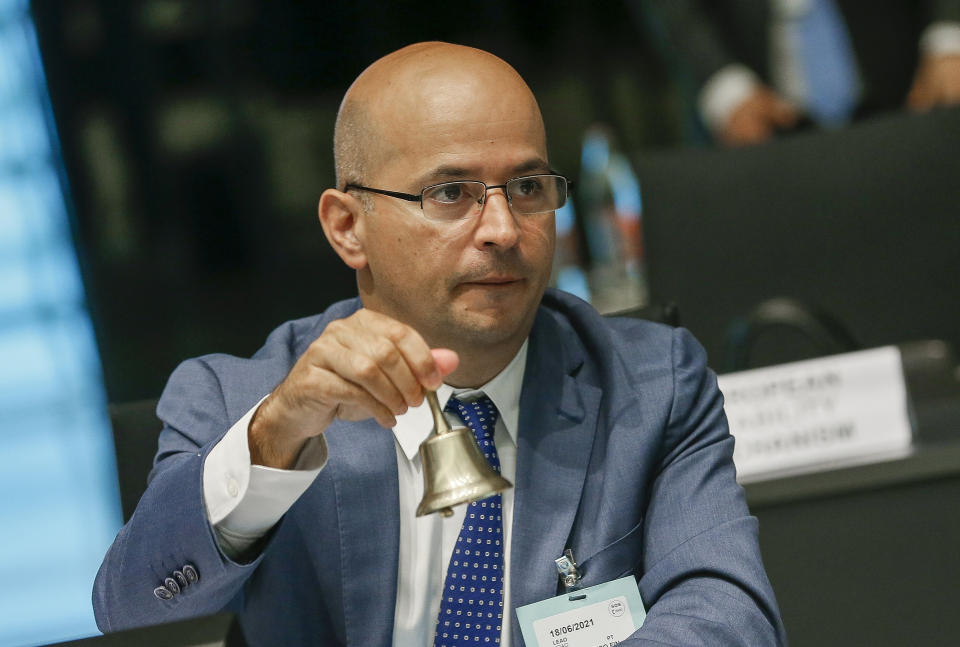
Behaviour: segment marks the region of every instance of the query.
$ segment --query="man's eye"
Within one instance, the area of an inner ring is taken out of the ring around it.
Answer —
[[[465,197],[465,192],[462,186],[456,182],[435,187],[429,190],[423,197],[444,204],[449,204],[457,202]]]
[[[534,195],[542,191],[542,184],[538,179],[532,178],[524,178],[518,182],[515,191],[518,196],[529,196]]]

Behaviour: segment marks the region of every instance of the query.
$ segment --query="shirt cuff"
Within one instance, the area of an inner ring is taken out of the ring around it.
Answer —
[[[923,54],[935,56],[952,55],[960,55],[960,22],[948,21],[939,21],[931,24],[923,32],[920,41],[920,49]]]
[[[216,531],[222,547],[229,555],[241,553],[274,526],[310,485],[325,465],[328,457],[326,441],[322,434],[309,440],[302,451],[293,470],[284,470],[251,464],[248,440],[248,431],[250,420],[264,399],[262,399],[235,423],[208,454],[203,469],[203,493],[209,521]]]
[[[737,108],[759,88],[761,83],[757,75],[744,65],[735,63],[723,67],[712,75],[704,85],[699,94],[698,105],[702,117],[709,130],[714,134],[719,133],[725,126]]]

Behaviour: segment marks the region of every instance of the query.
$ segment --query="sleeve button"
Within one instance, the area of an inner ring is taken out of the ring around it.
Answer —
[[[169,600],[173,598],[173,593],[168,589],[164,585],[159,587],[155,588],[153,592],[156,598],[163,600]]]
[[[183,572],[179,570],[175,570],[171,575],[175,578],[181,589],[181,590],[187,587],[189,584]]]
[[[180,593],[180,589],[179,585],[177,581],[171,577],[167,577],[164,581],[165,588],[169,590],[174,596]]]
[[[191,584],[196,583],[199,579],[199,574],[195,567],[191,564],[187,564],[182,569],[183,573],[187,580]]]

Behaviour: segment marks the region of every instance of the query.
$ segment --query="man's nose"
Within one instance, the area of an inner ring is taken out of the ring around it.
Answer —
[[[520,233],[519,224],[511,209],[504,188],[488,190],[479,218],[479,222],[476,234],[478,245],[495,245],[503,247],[511,247],[517,243]]]

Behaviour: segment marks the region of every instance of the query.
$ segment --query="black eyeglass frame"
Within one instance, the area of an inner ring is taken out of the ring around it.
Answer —
[[[569,193],[575,183],[565,176],[557,173],[541,173],[507,179],[506,183],[499,185],[490,185],[478,180],[451,180],[422,187],[420,194],[413,194],[374,188],[352,183],[347,183],[344,188],[344,192],[351,190],[361,190],[397,198],[411,202],[418,202],[423,211],[423,194],[429,190],[448,184],[460,182],[473,182],[485,187],[479,204],[485,204],[487,192],[492,189],[503,189],[508,202],[512,207],[512,198],[506,189],[508,184],[519,180],[541,177],[551,177],[562,178],[566,184],[566,190],[564,204],[569,197]]]

